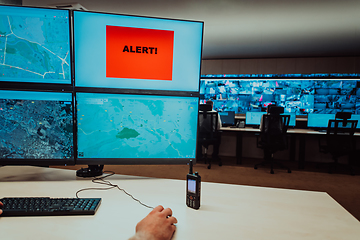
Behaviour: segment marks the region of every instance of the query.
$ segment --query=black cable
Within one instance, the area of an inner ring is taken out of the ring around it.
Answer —
[[[136,201],[140,204],[148,208],[152,209],[155,207],[152,207],[143,203],[138,199],[137,199],[132,195],[126,191],[126,190],[119,187],[118,185],[114,184],[113,184],[109,181],[104,179],[111,176],[115,174],[115,172],[109,171],[104,171],[104,173],[110,173],[110,174],[100,177],[94,177],[92,180],[93,183],[106,185],[110,187],[102,188],[87,188],[81,189],[76,192],[76,197],[79,198],[78,193],[89,190],[109,190],[115,188],[116,188],[121,191],[122,191],[127,195],[131,197],[132,199]]]

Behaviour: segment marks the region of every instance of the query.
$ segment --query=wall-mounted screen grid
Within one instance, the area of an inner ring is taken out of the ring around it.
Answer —
[[[292,112],[298,115],[306,115],[310,113],[321,114],[334,114],[340,111],[347,111],[356,114],[360,114],[360,80],[336,80],[330,79],[326,80],[296,80],[290,79],[286,80],[282,79],[277,80],[271,79],[256,80],[248,79],[202,79],[200,89],[201,99],[204,101],[211,99],[214,103],[214,108],[219,111],[235,111],[236,114],[244,114],[247,112],[256,112],[265,111],[268,104],[274,104],[284,107],[286,112]]]

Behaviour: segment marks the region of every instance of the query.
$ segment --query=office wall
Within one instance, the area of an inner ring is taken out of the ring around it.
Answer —
[[[202,60],[202,68],[201,73],[202,75],[209,74],[300,74],[323,73],[360,73],[360,57],[318,57],[316,58],[275,58],[253,59],[224,59]]]

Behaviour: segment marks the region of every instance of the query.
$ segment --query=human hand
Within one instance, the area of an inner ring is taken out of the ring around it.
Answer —
[[[0,207],[4,206],[3,205],[2,201],[1,203],[0,201]],[[0,215],[1,215],[3,211],[0,209]]]
[[[174,233],[176,228],[175,224],[177,223],[177,219],[172,216],[172,210],[169,208],[164,209],[164,207],[159,205],[152,210],[149,214],[136,225],[136,235],[143,235],[147,237],[146,239],[157,240],[170,240]]]

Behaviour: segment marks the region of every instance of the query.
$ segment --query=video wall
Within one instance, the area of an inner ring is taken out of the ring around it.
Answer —
[[[76,164],[177,164],[195,160],[198,107],[199,103],[199,84],[203,29],[203,22],[102,13],[28,7],[18,7],[1,5],[0,11],[4,13],[1,17],[0,28],[0,165],[19,164],[41,165]]]
[[[360,79],[259,79],[201,79],[200,86],[201,102],[205,102],[210,99],[214,102],[214,108],[218,111],[234,111],[238,114],[244,114],[248,112],[264,112],[269,104],[274,104],[284,107],[286,113],[295,113],[296,115],[321,114],[335,114],[336,112],[345,111],[355,114],[360,114]]]

